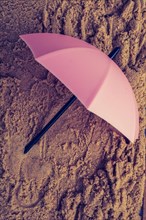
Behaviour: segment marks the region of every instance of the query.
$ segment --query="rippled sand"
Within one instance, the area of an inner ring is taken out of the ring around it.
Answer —
[[[2,0],[0,4],[0,44],[1,48],[0,59],[0,153],[0,220],[24,219],[29,220],[95,220],[117,219],[122,220],[140,220],[139,212],[141,208],[144,188],[145,151],[144,136],[144,101],[145,89],[144,72],[146,72],[145,53],[145,32],[144,20],[146,16],[144,1],[98,0],[46,0],[14,1]],[[19,34],[30,33],[34,32],[51,32],[65,34],[85,40],[108,54],[116,46],[121,46],[121,51],[114,60],[124,72],[130,82],[135,94],[138,103],[140,116],[140,131],[139,138],[135,144],[131,144],[120,134],[115,131],[108,123],[86,110],[82,104],[77,100],[28,154],[24,155],[23,150],[24,146],[45,125],[72,95],[68,89],[57,80],[53,75],[38,64],[25,44],[19,37]]]

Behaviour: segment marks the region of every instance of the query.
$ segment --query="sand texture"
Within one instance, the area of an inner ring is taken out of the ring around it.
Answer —
[[[86,0],[29,0],[0,0],[0,115],[0,220],[103,220],[137,220],[141,219],[139,214],[142,204],[144,189],[145,171],[144,107],[146,60],[146,43],[145,39],[146,25],[146,11],[145,0]],[[138,104],[140,119],[140,130],[139,139],[133,144],[127,141],[122,135],[118,133],[105,121],[86,110],[82,104],[77,100],[29,153],[24,156],[23,151],[24,147],[45,125],[73,94],[49,72],[35,61],[31,52],[24,42],[19,38],[19,34],[31,33],[36,32],[50,32],[70,35],[86,41],[99,48],[107,54],[116,46],[121,46],[121,51],[114,60],[121,68],[131,84]]]

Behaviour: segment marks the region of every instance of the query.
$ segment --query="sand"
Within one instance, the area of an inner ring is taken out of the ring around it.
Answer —
[[[145,54],[146,11],[144,0],[122,0],[90,0],[86,1],[80,0],[41,0],[35,1],[15,0],[17,1],[3,0],[0,3],[0,44],[1,48],[0,59],[0,156],[0,220],[26,219],[31,220],[95,220],[117,219],[122,220],[137,220],[141,218],[139,214],[141,209],[144,191],[145,150],[144,137],[144,98],[145,94],[144,75],[146,71]],[[133,144],[127,141],[121,134],[116,132],[108,123],[86,110],[82,104],[77,100],[31,151],[24,156],[23,152],[24,146],[31,140],[54,115],[72,95],[70,91],[49,72],[35,62],[32,54],[23,41],[19,38],[19,34],[34,33],[50,32],[70,35],[86,41],[97,47],[108,54],[115,46],[121,46],[121,51],[115,60],[131,83],[138,105],[140,117],[140,130],[139,139]]]

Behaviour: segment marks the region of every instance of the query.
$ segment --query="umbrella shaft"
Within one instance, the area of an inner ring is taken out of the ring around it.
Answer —
[[[60,117],[72,104],[77,98],[75,97],[77,96],[72,96],[69,101],[65,104],[49,122],[41,131],[38,135],[31,140],[25,147],[24,153],[26,153],[31,149],[33,145],[37,143],[40,139],[46,132]]]

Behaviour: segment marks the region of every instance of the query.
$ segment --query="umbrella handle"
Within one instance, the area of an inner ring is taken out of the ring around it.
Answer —
[[[71,106],[73,102],[77,99],[76,96],[73,95],[70,99],[59,111],[49,122],[40,132],[41,133],[39,133],[26,145],[24,149],[24,154],[26,154],[40,139],[52,125],[56,122],[67,109]],[[112,59],[117,55],[120,49],[120,47],[116,47],[108,56]]]
[[[73,102],[77,99],[76,96],[72,96],[68,102],[60,109],[57,113],[49,122],[40,132],[41,133],[37,134],[25,147],[24,152],[25,155],[33,146],[33,145],[37,143],[40,139],[53,124],[58,120],[61,116],[70,106]]]

